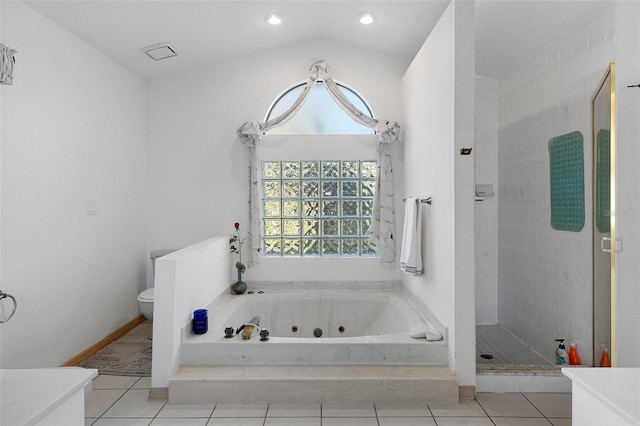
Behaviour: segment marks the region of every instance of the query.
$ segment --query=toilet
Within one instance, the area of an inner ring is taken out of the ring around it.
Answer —
[[[153,320],[154,292],[154,286],[146,289],[139,294],[137,298],[138,303],[139,311],[144,317],[151,321]],[[152,272],[154,278],[155,276],[155,263],[156,259],[171,253],[176,250],[168,250],[159,250],[151,252],[150,256],[152,265]]]
[[[154,287],[146,289],[139,294],[137,298],[138,303],[139,311],[145,318],[151,321],[153,320],[153,314],[154,292]]]

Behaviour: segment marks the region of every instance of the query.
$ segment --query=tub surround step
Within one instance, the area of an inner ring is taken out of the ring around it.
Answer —
[[[456,377],[447,366],[364,365],[244,365],[222,366],[182,366],[169,380],[169,403],[238,403],[240,394],[243,401],[259,403],[298,403],[379,402],[396,403],[405,402],[458,403],[458,383]]]
[[[250,340],[244,340],[238,335],[231,339],[226,339],[221,335],[214,335],[210,332],[206,335],[191,335],[181,343],[181,364],[185,366],[213,365],[282,364],[286,365],[311,363],[316,364],[329,364],[337,362],[344,364],[390,364],[392,359],[394,364],[425,366],[425,365],[446,367],[448,363],[448,346],[446,341],[429,342],[424,339],[401,338],[396,336],[388,337],[389,342],[372,342],[366,338],[340,339],[287,339],[272,336],[268,342],[261,342],[255,331]]]
[[[571,381],[566,377],[562,373],[559,368],[547,368],[525,367],[520,368],[512,366],[499,369],[490,369],[478,367],[476,374],[476,392],[489,392],[498,393],[521,392],[543,392],[562,393],[571,392]]]

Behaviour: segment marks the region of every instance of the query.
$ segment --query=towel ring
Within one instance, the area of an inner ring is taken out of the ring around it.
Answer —
[[[0,323],[5,323],[11,319],[15,313],[17,309],[17,303],[16,299],[12,295],[5,293],[0,290],[0,300],[7,298],[11,299],[13,303],[13,308],[11,313],[7,318],[1,319],[0,318]]]

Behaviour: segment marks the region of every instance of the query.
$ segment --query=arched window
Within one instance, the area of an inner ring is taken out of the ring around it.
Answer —
[[[267,134],[278,135],[296,135],[305,134],[309,135],[322,134],[374,134],[373,130],[353,121],[331,97],[323,81],[317,81],[303,106],[292,119],[283,125],[270,130]],[[273,102],[266,116],[265,122],[271,118],[279,116],[287,110],[299,96],[306,83],[300,83],[287,90]],[[342,92],[354,106],[369,117],[373,117],[372,111],[363,98],[350,88],[340,83],[337,83]]]
[[[371,227],[377,167],[374,130],[354,121],[331,97],[323,81],[317,81],[299,111],[284,125],[269,130],[261,148],[261,177],[262,257],[378,257],[378,245],[368,239]],[[265,122],[286,112],[300,95],[306,84],[302,83],[291,87],[275,100],[267,113]],[[361,96],[346,86],[338,84],[343,93],[355,107],[372,118],[371,110]],[[294,135],[302,137],[288,138],[286,144],[278,144],[278,150],[270,150],[269,141],[281,140],[279,135]],[[348,146],[356,145],[362,150],[361,138],[370,138],[372,143],[362,152]],[[297,139],[303,139],[307,148],[301,151],[296,149]],[[322,154],[316,149],[315,144],[324,146]]]

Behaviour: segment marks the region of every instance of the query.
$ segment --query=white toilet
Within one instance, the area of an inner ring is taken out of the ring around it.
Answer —
[[[153,320],[153,314],[154,292],[154,287],[146,289],[139,294],[137,298],[139,308],[139,312],[146,318],[151,321]]]
[[[154,292],[154,286],[146,289],[139,294],[137,298],[139,308],[139,312],[146,318],[151,321],[153,320]],[[152,271],[154,277],[155,275],[155,263],[156,259],[171,253],[176,250],[168,250],[159,250],[151,252],[150,256],[152,265]]]

